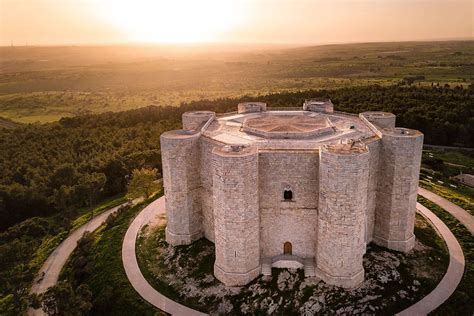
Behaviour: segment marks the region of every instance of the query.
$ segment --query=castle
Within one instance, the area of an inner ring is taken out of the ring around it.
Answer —
[[[303,268],[306,276],[317,276],[327,283],[348,288],[356,286],[364,280],[363,256],[369,242],[406,253],[414,247],[414,221],[423,138],[419,131],[395,127],[395,115],[384,112],[366,112],[356,115],[334,111],[331,100],[312,99],[305,101],[303,108],[268,110],[265,103],[251,102],[238,104],[238,112],[222,114],[206,111],[185,112],[182,117],[183,129],[166,132],[161,135],[161,149],[167,217],[166,240],[170,245],[185,245],[203,237],[215,243],[214,276],[228,286],[245,285],[261,274],[271,275],[271,267]]]

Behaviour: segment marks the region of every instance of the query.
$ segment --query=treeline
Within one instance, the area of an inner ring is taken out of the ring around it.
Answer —
[[[357,113],[369,110],[382,110],[397,114],[397,125],[418,129],[425,133],[425,143],[474,147],[474,89],[472,85],[469,89],[462,88],[434,87],[429,88],[392,86],[385,87],[373,85],[365,87],[353,87],[334,90],[305,91],[290,93],[281,93],[255,97],[229,98],[210,101],[205,100],[182,104],[178,107],[149,107],[123,112],[65,118],[56,123],[23,126],[13,129],[0,129],[0,230],[33,216],[43,216],[79,207],[92,205],[104,198],[124,191],[132,170],[145,167],[161,169],[159,135],[166,130],[181,128],[181,113],[191,110],[205,109],[220,112],[236,111],[238,101],[257,100],[267,102],[269,106],[301,106],[304,99],[314,97],[330,97],[338,110]]]

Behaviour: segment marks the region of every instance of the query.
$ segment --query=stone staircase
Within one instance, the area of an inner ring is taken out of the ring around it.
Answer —
[[[313,277],[316,275],[315,272],[314,258],[312,257],[310,258],[305,258],[304,261],[304,273],[305,277]]]
[[[265,258],[262,260],[261,271],[262,275],[267,276],[271,276],[272,272],[272,259],[270,258]]]
[[[261,266],[261,274],[265,276],[271,276],[272,272],[272,267],[281,268],[285,267],[288,268],[303,268],[305,277],[315,277],[315,270],[314,257],[308,258],[301,258],[296,256],[286,255],[280,255],[273,258],[263,258]]]

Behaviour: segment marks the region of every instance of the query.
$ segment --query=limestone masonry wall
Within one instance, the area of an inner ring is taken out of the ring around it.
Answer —
[[[303,104],[303,110],[307,111],[320,112],[333,113],[334,109],[334,106],[331,100],[327,99],[307,99]]]
[[[266,111],[266,104],[257,101],[238,104],[238,115],[216,116],[214,112],[208,111],[185,112],[182,117],[183,130],[164,132],[160,138],[167,215],[166,240],[170,245],[185,245],[203,237],[215,243],[214,273],[217,279],[229,286],[240,286],[248,283],[260,274],[262,269],[268,274],[272,264],[279,266],[298,261],[300,266],[303,261],[306,275],[316,275],[329,284],[345,287],[355,287],[364,280],[363,258],[367,243],[373,242],[394,250],[407,252],[414,247],[414,222],[423,137],[418,131],[395,127],[395,115],[383,112],[363,112],[357,117],[333,111],[331,100],[310,99],[305,102],[304,110],[320,112],[316,115],[301,111],[293,112],[286,126],[280,117],[289,113],[254,113]],[[294,131],[307,126],[294,113],[329,120],[333,134],[314,134],[303,136]],[[256,127],[267,127],[269,135],[246,132],[244,121],[249,118],[256,121]],[[279,128],[297,135],[291,139],[280,132]],[[284,197],[284,191],[291,191],[292,198]],[[248,145],[232,145],[243,142]],[[294,121],[298,121],[298,126],[293,126]]]
[[[283,253],[283,244],[289,241],[292,245],[292,254],[303,258],[314,257],[316,237],[318,193],[319,185],[318,179],[319,167],[319,158],[318,151],[262,151],[259,156],[259,188],[261,219],[260,243],[262,258],[276,256]],[[293,197],[292,201],[285,201],[283,197],[284,188],[288,186],[292,189]]]
[[[261,112],[266,111],[267,106],[266,103],[260,102],[245,102],[243,103],[239,103],[238,106],[238,112],[239,114],[257,112]]]
[[[162,157],[163,181],[165,190],[165,194],[168,222],[166,229],[166,238],[167,242],[173,245],[178,245],[189,244],[202,236],[202,221],[200,189],[201,185],[200,176],[200,163],[196,156],[199,151],[199,140],[200,134],[184,130],[177,130],[163,133],[160,138]]]
[[[393,128],[395,127],[396,117],[394,114],[386,112],[365,112],[361,114],[361,115],[365,117],[368,121],[376,125],[377,127],[382,128]]]
[[[382,129],[383,136],[381,142],[379,176],[377,190],[376,212],[374,238],[375,242],[390,249],[406,252],[413,248],[415,240],[414,233],[414,225],[418,183],[423,141],[423,134],[417,131],[402,128]]]
[[[212,152],[215,146],[221,147],[221,144],[218,144],[202,136],[200,146],[200,156],[201,174],[200,172],[202,186],[201,193],[201,197],[203,221],[203,228],[204,236],[209,240],[213,242],[215,241],[214,213],[213,200],[213,183]]]
[[[188,130],[196,130],[200,127],[201,127],[210,119],[214,117],[215,117],[215,112],[209,111],[191,111],[183,113],[182,117],[182,121],[183,129]]]
[[[376,195],[379,173],[379,161],[380,143],[379,139],[371,139],[364,142],[368,148],[370,157],[369,160],[369,180],[367,194],[367,207],[366,216],[367,220],[366,231],[366,244],[372,242],[375,222]]]
[[[214,216],[215,224],[215,244],[216,258],[214,266],[214,273],[217,279],[229,286],[245,285],[260,274],[260,245],[259,230],[260,224],[258,182],[258,150],[253,147],[236,149],[227,147],[213,149],[212,161],[213,167]]]
[[[328,283],[344,287],[352,287],[361,283],[364,279],[363,258],[365,251],[365,236],[367,201],[367,192],[369,180],[369,165],[370,155],[365,145],[358,148],[342,149],[338,147],[324,146],[320,152],[320,183],[316,257],[316,275]]]

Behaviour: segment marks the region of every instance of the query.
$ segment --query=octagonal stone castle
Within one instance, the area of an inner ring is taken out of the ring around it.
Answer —
[[[317,276],[327,283],[344,287],[355,287],[364,280],[363,256],[370,242],[405,253],[413,248],[415,211],[423,138],[419,131],[395,127],[395,115],[383,112],[367,112],[356,115],[333,111],[332,101],[312,99],[305,102],[302,109],[288,110],[268,110],[265,103],[253,102],[238,104],[238,112],[217,115],[208,111],[185,112],[182,118],[183,130],[167,131],[160,136],[167,217],[166,240],[170,245],[187,245],[202,237],[214,242],[216,259],[214,266],[215,277],[228,286],[245,285],[261,274],[271,275],[271,267],[303,268],[306,276]]]

